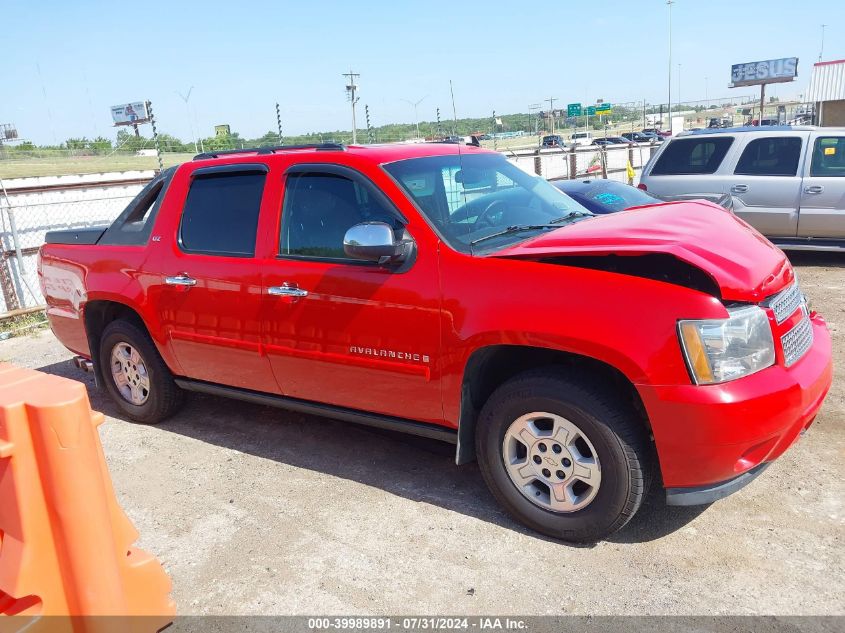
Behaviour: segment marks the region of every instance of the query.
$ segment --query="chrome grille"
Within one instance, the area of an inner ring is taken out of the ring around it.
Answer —
[[[788,288],[771,298],[766,303],[773,311],[778,325],[791,316],[803,301],[803,296],[797,282]]]
[[[787,333],[781,337],[781,343],[784,354],[784,361],[786,366],[789,367],[797,361],[806,353],[813,343],[813,332],[811,322],[807,313],[804,309],[804,315],[801,321]]]

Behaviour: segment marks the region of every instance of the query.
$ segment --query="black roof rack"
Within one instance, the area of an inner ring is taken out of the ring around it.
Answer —
[[[278,151],[303,150],[310,149],[322,151],[346,151],[346,146],[340,143],[333,143],[327,142],[323,143],[292,145],[285,145],[238,149],[220,150],[200,153],[194,156],[193,160],[198,160],[214,158],[225,155],[251,153],[260,154],[258,155],[275,153]]]

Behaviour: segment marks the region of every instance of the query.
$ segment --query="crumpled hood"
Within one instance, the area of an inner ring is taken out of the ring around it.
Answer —
[[[669,254],[698,268],[710,276],[719,287],[724,300],[756,302],[778,291],[793,280],[795,274],[784,253],[741,219],[712,203],[698,202],[671,202],[599,216],[545,233],[515,246],[491,253],[491,257],[534,259],[571,255],[638,255],[656,253]]]

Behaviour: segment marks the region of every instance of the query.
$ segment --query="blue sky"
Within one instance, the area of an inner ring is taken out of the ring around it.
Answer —
[[[213,134],[213,124],[228,123],[244,137],[255,137],[275,128],[275,102],[280,101],[284,130],[293,133],[351,127],[342,74],[351,67],[360,74],[360,105],[369,104],[373,124],[413,120],[413,108],[402,100],[419,101],[420,120],[433,119],[438,106],[444,119],[450,117],[449,79],[453,80],[458,116],[486,116],[493,110],[513,113],[553,96],[558,104],[602,98],[614,102],[667,100],[667,8],[664,0],[616,0],[561,2],[440,0],[392,1],[185,1],[104,2],[89,0],[0,0],[0,75],[3,81],[0,122],[15,122],[22,136],[40,143],[60,142],[71,136],[114,136],[108,106],[142,99],[152,99],[161,130],[190,141],[194,124],[203,137]],[[673,10],[673,101],[677,99],[677,63],[681,63],[681,100],[704,99],[706,87],[710,98],[734,94],[728,87],[731,63],[799,56],[799,81],[774,88],[769,94],[788,96],[803,92],[820,51],[822,22],[826,24],[824,59],[845,59],[845,0],[676,0]],[[180,97],[193,85],[188,109]]]

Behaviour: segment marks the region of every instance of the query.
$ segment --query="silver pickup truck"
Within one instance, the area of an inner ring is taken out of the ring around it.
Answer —
[[[742,127],[684,132],[662,145],[642,171],[640,187],[658,195],[731,193],[734,200],[734,212],[782,248],[845,251],[845,128],[802,126],[773,126],[769,127]]]

